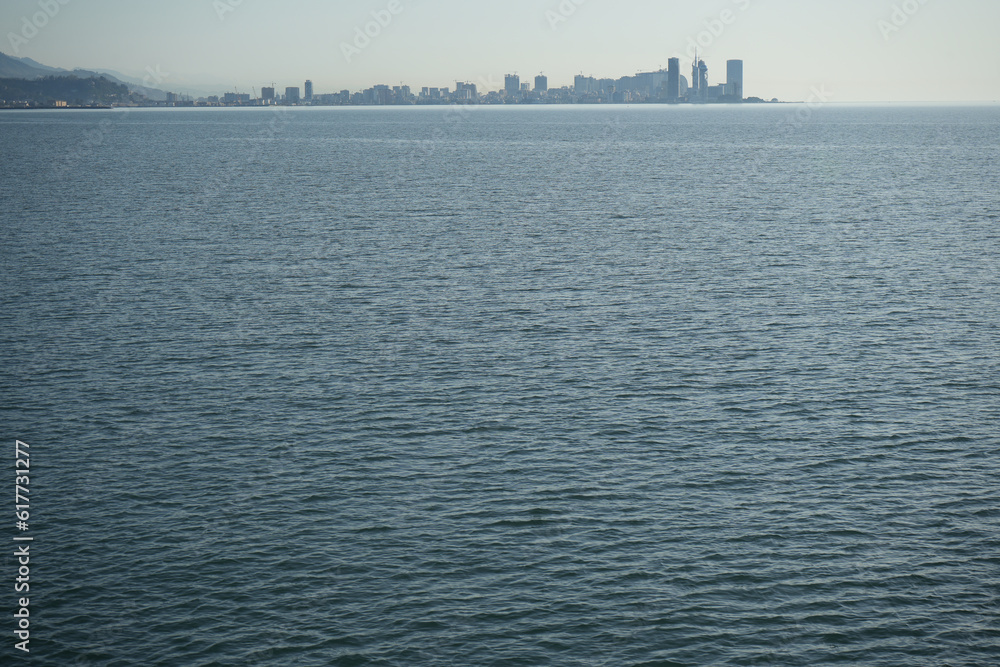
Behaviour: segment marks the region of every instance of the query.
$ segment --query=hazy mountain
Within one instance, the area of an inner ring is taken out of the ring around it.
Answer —
[[[60,71],[53,68],[48,68],[28,59],[15,58],[0,52],[0,78],[10,78],[35,79],[57,73]]]
[[[143,85],[142,81],[133,77],[131,77],[115,70],[105,69],[93,69],[92,71],[96,72],[109,77],[110,78],[115,78],[128,84]]]
[[[162,90],[145,86],[141,81],[124,76],[119,73],[108,70],[93,70],[79,69],[69,70],[51,67],[37,62],[29,58],[15,58],[0,52],[0,78],[26,79],[31,80],[53,75],[70,76],[76,76],[80,78],[104,77],[113,83],[125,85],[131,90],[144,95],[150,99],[162,101],[166,99],[166,93]]]
[[[102,69],[87,70],[76,68],[70,74],[83,77],[104,77],[115,83],[119,83],[128,86],[133,92],[137,92],[152,100],[162,101],[166,99],[166,92],[159,89],[148,87],[138,79],[127,76],[115,71]]]
[[[60,68],[52,67],[42,64],[30,58],[25,57],[18,59],[23,63],[30,65],[30,66],[43,71],[51,72],[55,73],[65,71]]]

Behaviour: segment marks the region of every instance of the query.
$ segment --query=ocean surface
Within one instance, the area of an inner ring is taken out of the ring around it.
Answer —
[[[1000,106],[749,106],[740,107],[608,107],[245,109],[13,112],[0,113],[0,436],[8,453],[5,498],[13,506],[15,437],[31,445],[31,665],[199,665],[389,666],[1000,665]],[[4,556],[0,662],[14,665],[15,558]],[[10,506],[5,541],[19,535]]]

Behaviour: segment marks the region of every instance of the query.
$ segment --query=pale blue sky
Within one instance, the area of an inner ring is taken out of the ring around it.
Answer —
[[[348,63],[342,49],[388,0],[1,0],[0,4],[0,50],[56,66],[112,69],[141,77],[147,67],[168,74],[158,87],[180,91],[208,88],[249,91],[275,81],[280,89],[312,78],[317,93],[362,88],[377,83],[452,87],[457,79],[478,82],[481,88],[500,88],[505,72],[518,72],[525,81],[544,70],[552,86],[567,85],[580,72],[600,77],[615,77],[664,67],[670,55],[680,56],[689,75],[691,44],[700,38],[712,83],[724,80],[726,59],[745,60],[745,94],[793,100],[808,99],[812,87],[821,87],[837,101],[1000,101],[1000,2],[993,0],[724,0],[675,2],[667,0],[509,0],[489,4],[472,0],[394,0],[403,9]],[[24,17],[33,17],[46,4],[60,9],[35,36],[12,44],[10,34],[21,35]]]

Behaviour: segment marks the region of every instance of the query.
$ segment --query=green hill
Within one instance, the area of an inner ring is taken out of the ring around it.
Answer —
[[[50,105],[57,101],[64,101],[73,106],[104,105],[129,102],[130,96],[128,86],[112,82],[103,77],[80,78],[73,76],[49,76],[43,78],[30,80],[5,78],[0,80],[0,105],[21,102],[27,102],[34,105]]]

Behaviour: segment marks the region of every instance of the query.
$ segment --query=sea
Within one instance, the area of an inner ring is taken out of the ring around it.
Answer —
[[[60,110],[0,112],[0,410],[5,508],[0,663],[14,665],[453,666],[992,666],[1000,660],[1000,105],[814,105],[588,106]],[[16,440],[30,447],[29,522],[15,518]],[[16,646],[22,607],[30,611],[30,656]],[[30,568],[30,592],[14,592],[20,567]],[[14,554],[28,544],[30,566]]]

